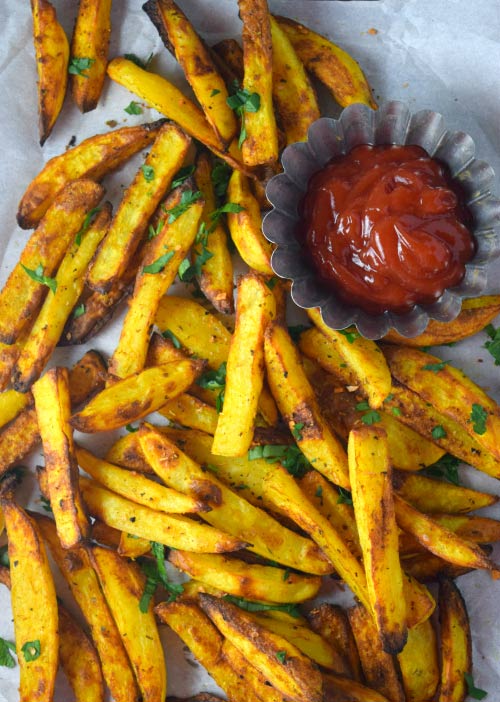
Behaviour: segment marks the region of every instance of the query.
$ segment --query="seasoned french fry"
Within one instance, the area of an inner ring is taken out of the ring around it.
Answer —
[[[0,341],[7,344],[13,344],[36,313],[48,290],[47,286],[30,277],[25,269],[29,269],[32,273],[49,277],[53,275],[64,255],[66,250],[83,225],[86,213],[97,205],[103,194],[103,188],[90,180],[79,180],[69,184],[57,195],[40,224],[28,241],[17,263],[0,293]],[[12,304],[12,299],[16,299],[16,305]]]
[[[99,520],[95,520],[91,527],[91,539],[96,543],[101,544],[116,550],[119,545],[122,532],[107,525]]]
[[[272,39],[273,96],[286,136],[287,144],[306,140],[309,126],[321,116],[315,93],[304,68],[303,64],[297,55],[290,40],[275,18],[270,16],[270,23]]]
[[[32,403],[33,399],[31,393],[21,393],[13,389],[9,389],[0,394],[0,427],[3,427],[16,417]]]
[[[408,639],[404,649],[397,655],[407,702],[426,702],[434,697],[439,681],[439,667],[436,636],[431,620],[426,621],[408,631]]]
[[[467,693],[465,678],[466,673],[470,674],[472,665],[471,635],[466,607],[459,590],[451,580],[445,579],[440,581],[439,598],[439,613],[441,644],[441,675],[440,702],[463,702]]]
[[[95,482],[85,478],[80,478],[80,485],[85,502],[91,514],[110,526],[151,541],[156,541],[172,548],[205,553],[216,553],[237,550],[246,547],[246,542],[205,524],[201,524],[186,517],[158,512],[130,501],[100,486]]]
[[[205,432],[212,435],[215,433],[219,416],[216,409],[205,403],[193,396],[185,393],[169,401],[158,410],[161,415],[178,424]]]
[[[151,548],[151,541],[136,536],[132,534],[121,532],[120,539],[117,550],[120,555],[129,558],[135,559],[150,552]]]
[[[314,598],[318,592],[321,584],[320,578],[306,575],[291,573],[279,568],[254,564],[250,564],[235,558],[229,558],[213,554],[195,554],[177,550],[170,553],[169,559],[172,564],[193,578],[232,595],[252,600],[257,600],[278,603],[295,603]]]
[[[227,193],[227,201],[240,206],[240,212],[229,212],[227,216],[228,225],[231,237],[242,259],[253,269],[263,274],[274,275],[270,263],[270,259],[273,249],[272,244],[266,240],[262,232],[260,206],[251,191],[248,177],[239,171],[235,170],[230,177]]]
[[[456,485],[415,473],[409,474],[395,471],[393,479],[395,488],[398,494],[415,508],[428,514],[441,513],[447,512],[457,514],[465,513],[495,504],[498,500],[497,496],[479,491],[460,485]]]
[[[196,513],[210,509],[202,502],[194,498],[158,484],[138,473],[127,471],[96,457],[84,448],[77,447],[76,456],[78,463],[83,469],[87,473],[99,483],[110,490],[132,501],[150,508],[172,514]]]
[[[425,552],[404,559],[403,563],[406,573],[409,574],[418,581],[424,583],[432,583],[442,577],[454,578],[472,571],[474,568],[454,565],[440,558],[429,552]]]
[[[72,548],[80,544],[89,536],[90,527],[78,488],[78,466],[76,460],[72,433],[69,423],[71,412],[68,372],[66,368],[51,368],[33,387],[33,392],[38,424],[44,451],[49,498],[52,506],[58,535],[63,548]]]
[[[344,677],[329,673],[323,674],[324,694],[324,702],[345,702],[347,699],[350,702],[389,702],[388,698],[375,691],[370,687],[366,687],[358,682]]]
[[[81,0],[72,38],[71,47],[72,61],[85,58],[88,65],[83,71],[71,74],[70,85],[73,99],[81,112],[85,113],[92,110],[97,106],[102,90],[106,73],[109,41],[111,29],[111,0]]]
[[[83,289],[87,268],[99,244],[107,231],[111,215],[111,203],[105,203],[93,224],[85,231],[85,223],[77,240],[64,256],[55,277],[56,289],[54,293],[46,297],[39,314],[24,344],[13,371],[13,387],[24,393],[40,375],[55,347],[60,337],[67,319]]]
[[[358,64],[350,55],[327,39],[295,21],[284,17],[276,17],[278,23],[288,36],[301,60],[310,71],[328,88],[339,105],[344,107],[352,103],[362,103],[376,109],[377,106],[371,94],[370,88]]]
[[[181,9],[171,0],[150,0],[142,7],[158,30],[160,36],[169,50],[173,51],[204,112],[206,118],[219,138],[221,148],[230,143],[237,133],[237,123],[234,113],[227,103],[228,93],[225,82],[218,73],[208,50]]]
[[[484,544],[493,543],[500,540],[500,521],[493,519],[472,515],[440,514],[433,514],[433,520],[465,539],[475,543]]]
[[[234,84],[234,81],[242,82],[244,69],[243,62],[243,50],[235,39],[231,38],[222,40],[213,46],[211,52],[214,60],[220,73],[224,76],[227,85]]]
[[[20,702],[51,702],[53,694],[58,662],[58,650],[59,644],[57,602],[55,588],[47,557],[40,533],[36,525],[20,507],[5,493],[0,493],[0,505],[3,511],[8,539],[9,560],[11,564],[12,604],[17,657],[20,669]]]
[[[352,677],[359,682],[362,678],[361,663],[354,638],[346,611],[339,606],[326,603],[321,603],[318,607],[310,611],[308,615],[308,620],[312,629],[330,643],[344,659],[348,667],[347,677]]]
[[[264,333],[267,326],[274,318],[276,313],[275,298],[262,279],[252,272],[241,278],[238,285],[238,297],[235,329],[228,354],[224,403],[219,417],[211,452],[219,455],[240,456],[247,452],[252,440],[256,415],[264,378]]]
[[[105,460],[119,466],[146,474],[154,474],[153,470],[147,462],[140,446],[139,440],[134,433],[129,433],[121,437],[110,447],[105,456]]]
[[[149,368],[119,381],[102,391],[95,397],[79,412],[73,415],[71,422],[74,428],[87,433],[91,433],[118,428],[143,417],[159,408],[168,400],[182,393],[192,384],[203,367],[203,362],[195,360],[188,360],[177,363]]]
[[[301,352],[308,358],[316,362],[325,370],[329,373],[334,375],[338,380],[342,386],[356,387],[360,385],[358,377],[352,368],[345,362],[344,357],[339,351],[335,342],[325,335],[316,327],[311,327],[300,334],[298,345]]]
[[[204,594],[200,594],[199,599],[201,608],[210,618],[219,630],[266,678],[275,687],[285,696],[297,701],[308,700],[312,702],[322,702],[322,686],[321,675],[308,658],[301,654],[298,648],[282,637],[265,629],[254,621],[247,613],[227,601]]]
[[[38,102],[40,143],[42,147],[50,134],[62,107],[66,91],[68,71],[69,43],[63,28],[58,22],[55,9],[48,0],[31,0],[35,54],[38,76]]]
[[[385,431],[380,428],[366,426],[351,430],[348,447],[349,470],[354,510],[363,556],[370,605],[374,615],[383,650],[392,654],[402,651],[407,639],[406,605],[403,593],[403,577],[399,560],[398,545],[398,532],[395,518],[392,494],[391,469]]]

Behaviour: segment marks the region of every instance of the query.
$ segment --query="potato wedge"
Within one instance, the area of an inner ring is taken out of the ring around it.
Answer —
[[[356,681],[348,679],[344,677],[329,673],[323,674],[324,696],[324,702],[360,702],[389,702],[388,698],[375,691],[371,687],[367,687]]]
[[[404,559],[403,563],[406,573],[409,574],[418,581],[422,583],[434,583],[442,577],[456,578],[474,570],[473,568],[454,565],[440,558],[429,552],[424,552]]]
[[[105,80],[111,24],[111,0],[81,0],[71,42],[71,50],[72,62],[79,58],[88,59],[88,68],[80,72],[71,73],[70,86],[73,99],[81,112],[85,113],[92,110],[97,106]]]
[[[155,26],[167,48],[172,51],[180,64],[207,119],[219,139],[222,148],[231,142],[236,135],[238,126],[234,113],[227,104],[228,92],[223,78],[219,75],[208,50],[181,9],[171,0],[148,0],[143,8]]]
[[[36,521],[53,558],[67,583],[89,626],[92,637],[100,657],[104,678],[116,702],[128,702],[139,699],[139,692],[118,630],[104,597],[96,574],[90,563],[87,549],[64,550],[60,544],[54,522],[41,514],[36,514]]]
[[[48,491],[59,539],[63,548],[72,548],[81,544],[89,536],[90,526],[78,487],[78,465],[76,459],[72,431],[69,423],[71,408],[68,373],[67,368],[55,368],[49,370],[33,387],[33,392],[38,424],[44,451]]]
[[[109,526],[98,520],[95,520],[91,527],[91,538],[93,542],[104,545],[115,550],[119,547],[122,532]]]
[[[308,658],[301,653],[298,648],[284,638],[265,629],[254,621],[247,613],[228,602],[205,594],[200,594],[199,599],[201,608],[210,618],[222,634],[265,676],[267,680],[285,696],[300,702],[305,699],[315,702],[322,702],[322,686],[321,675]]]
[[[355,60],[346,52],[319,34],[291,19],[283,17],[277,17],[276,19],[291,41],[297,54],[308,70],[312,72],[329,90],[340,106],[345,107],[353,103],[363,103],[376,110],[377,105],[373,98],[367,81],[361,69]]]
[[[365,570],[370,607],[373,612],[383,650],[387,653],[394,654],[400,652],[404,647],[407,637],[406,605],[403,593],[403,577],[399,559],[398,531],[395,518],[391,478],[391,469],[385,432],[382,428],[365,426],[350,431],[348,448],[349,472],[352,491],[352,498]]]
[[[0,427],[3,427],[15,418],[33,402],[33,399],[31,393],[21,393],[13,389],[9,389],[0,394]]]
[[[7,344],[13,344],[32,319],[41,305],[48,290],[47,285],[37,282],[42,274],[50,278],[58,267],[69,245],[80,230],[84,222],[86,213],[96,206],[104,193],[103,188],[90,180],[79,180],[68,184],[55,199],[38,227],[28,241],[21,254],[18,262],[9,276],[0,294],[0,341]],[[15,306],[10,303],[13,299],[17,300]],[[27,268],[35,278],[30,277]]]
[[[473,515],[439,514],[433,514],[433,520],[465,539],[475,543],[484,544],[493,543],[500,540],[500,522],[499,520]]]
[[[168,400],[182,393],[192,384],[203,367],[203,362],[190,360],[149,368],[119,381],[102,391],[79,412],[73,415],[71,423],[74,428],[85,433],[91,433],[118,428],[143,417],[159,408]]]
[[[149,553],[151,549],[151,541],[136,536],[132,534],[121,532],[120,540],[118,545],[117,552],[122,556],[133,559],[139,558],[139,557]]]
[[[162,486],[138,473],[125,470],[96,457],[92,453],[81,447],[76,448],[76,458],[80,467],[96,481],[110,490],[132,501],[146,506],[152,509],[172,514],[180,514],[201,512],[210,509],[207,505],[191,496],[183,494],[175,490]]]
[[[243,51],[237,40],[232,38],[228,38],[217,42],[211,49],[211,53],[219,71],[224,78],[227,85],[232,85],[236,79],[240,83],[242,82],[244,69],[243,62]]]
[[[242,259],[253,269],[263,274],[274,275],[270,263],[270,259],[273,249],[272,244],[266,240],[262,232],[262,221],[259,203],[251,192],[248,176],[235,169],[230,178],[227,193],[228,202],[234,203],[242,208],[239,212],[229,212],[227,216],[228,227],[233,241]]]
[[[199,430],[207,433],[213,435],[216,429],[219,416],[215,408],[214,408],[191,395],[185,393],[169,401],[158,410],[161,415],[177,424]]]
[[[354,638],[346,611],[338,605],[334,605],[327,603],[321,603],[319,606],[310,611],[307,618],[312,630],[319,634],[334,647],[339,655],[343,657],[348,670],[347,677],[352,678],[358,682],[362,680],[362,674],[359,656]]]
[[[175,566],[193,578],[223,591],[229,594],[246,599],[277,603],[295,603],[314,598],[318,592],[321,584],[320,578],[293,573],[274,567],[247,563],[235,558],[229,558],[213,554],[195,554],[177,550],[169,553],[169,561]]]
[[[307,357],[318,363],[327,372],[334,375],[341,385],[354,387],[359,385],[359,380],[357,375],[351,367],[345,362],[344,357],[339,351],[335,342],[324,334],[316,327],[312,327],[303,331],[300,335],[298,345],[301,352]]]
[[[18,206],[17,220],[20,228],[29,229],[37,226],[51,204],[64,187],[71,181],[86,178],[99,182],[103,177],[117,168],[132,156],[152,142],[165,120],[158,121],[133,127],[125,127],[103,134],[99,134],[84,140],[77,146],[49,160],[41,171],[29,185]]]
[[[223,407],[219,416],[211,452],[219,455],[232,456],[241,456],[247,452],[252,441],[259,397],[262,390],[264,378],[264,333],[267,326],[274,318],[276,314],[275,298],[262,279],[253,273],[248,273],[239,280],[238,287],[238,297],[235,330],[232,337],[228,355]]]
[[[173,177],[182,164],[190,144],[190,139],[174,124],[165,124],[160,130],[145,161],[126,192],[111,223],[108,233],[90,269],[87,282],[91,288],[102,293],[107,293],[125,271],[132,259],[150,219],[170,185]]]
[[[402,681],[405,692],[407,702],[426,702],[434,697],[439,681],[439,665],[436,635],[430,619],[426,621],[408,631],[408,637],[405,647],[398,655],[398,660],[401,672]]]
[[[58,653],[59,643],[57,602],[54,582],[41,536],[36,525],[24,511],[5,493],[0,493],[0,506],[3,511],[8,539],[8,552],[11,565],[12,605],[17,656],[20,669],[20,701],[25,702],[51,702],[53,694],[58,662]]]
[[[463,702],[467,693],[465,674],[470,674],[472,666],[472,652],[471,635],[466,607],[460,592],[452,580],[444,579],[440,581],[439,596],[439,613],[441,644],[441,684],[439,702]]]
[[[115,620],[134,672],[144,702],[163,702],[166,696],[167,676],[163,651],[151,603],[146,611],[139,607],[145,585],[145,578],[137,566],[127,561],[114,552],[95,545],[91,550],[91,557],[107,602]]]
[[[272,39],[273,95],[275,103],[286,137],[287,144],[303,141],[307,140],[307,132],[310,125],[321,116],[314,90],[307,75],[303,64],[297,55],[287,34],[280,26],[274,17],[270,16],[270,23]]]
[[[449,512],[455,514],[462,514],[495,504],[498,500],[497,496],[471,489],[461,485],[456,485],[443,481],[434,479],[423,475],[403,473],[395,471],[393,476],[394,486],[398,494],[415,508],[422,512],[429,514]]]
[[[84,223],[75,241],[64,257],[55,276],[56,288],[54,294],[47,295],[40,311],[17,360],[13,371],[12,380],[14,388],[25,393],[40,375],[57,344],[69,315],[76,303],[82,291],[88,266],[99,244],[105,235],[108,227],[111,215],[111,203],[105,203],[92,225]]]
[[[166,514],[132,502],[100,486],[93,481],[86,478],[80,478],[81,491],[90,513],[98,519],[115,528],[151,541],[156,541],[172,548],[205,553],[216,553],[237,550],[246,547],[246,542],[205,524],[201,524],[183,516]]]
[[[33,32],[38,79],[38,102],[40,146],[44,144],[52,130],[63,105],[67,84],[69,52],[69,43],[63,28],[58,22],[56,12],[52,4],[46,0],[31,0],[31,5],[33,17]]]

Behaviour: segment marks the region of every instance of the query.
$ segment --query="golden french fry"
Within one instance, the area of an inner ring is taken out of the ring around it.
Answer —
[[[463,702],[467,693],[465,674],[470,674],[472,666],[471,635],[466,607],[460,592],[452,580],[444,579],[440,581],[439,598],[439,612],[441,647],[441,673],[440,702]]]
[[[128,558],[135,559],[150,552],[151,548],[151,541],[121,531],[121,534],[117,550],[120,555]]]
[[[346,611],[338,605],[334,605],[327,603],[321,603],[320,605],[309,612],[308,617],[309,624],[314,631],[319,634],[334,647],[339,655],[343,657],[348,670],[347,677],[352,677],[359,682],[362,678],[361,663],[354,638]]]
[[[230,38],[220,41],[211,48],[211,53],[219,71],[225,79],[227,85],[232,85],[236,79],[240,83],[242,82],[244,69],[243,64],[243,51],[236,39]]]
[[[409,630],[407,642],[404,649],[397,655],[407,702],[426,702],[434,697],[439,681],[439,667],[436,634],[430,619]]]
[[[324,692],[324,702],[344,702],[348,700],[351,702],[389,702],[388,698],[375,691],[371,687],[367,687],[354,680],[350,680],[344,677],[329,673],[323,674]]]
[[[48,0],[31,0],[35,54],[38,76],[38,102],[40,143],[42,147],[50,134],[62,107],[66,91],[68,71],[69,43],[63,28],[58,22],[55,9]]]
[[[219,416],[215,408],[203,402],[194,396],[185,393],[169,401],[158,410],[161,415],[178,424],[205,432],[212,435],[215,433]]]
[[[301,352],[307,357],[316,362],[325,370],[336,377],[342,386],[358,387],[359,383],[358,377],[352,368],[345,362],[344,357],[339,351],[335,342],[325,335],[316,327],[311,327],[300,334],[298,345]]]
[[[13,389],[9,389],[0,394],[0,427],[3,427],[16,417],[31,404],[32,404],[33,400],[31,393],[21,393]]]
[[[441,513],[447,512],[457,514],[465,513],[495,504],[498,500],[497,496],[479,491],[460,485],[456,485],[415,473],[409,474],[395,471],[393,477],[394,486],[398,494],[415,508],[428,514]]]
[[[0,341],[7,344],[13,344],[32,319],[41,305],[46,293],[53,294],[46,285],[39,282],[41,276],[51,277],[59,265],[69,245],[80,230],[84,222],[86,213],[96,206],[104,193],[103,188],[90,180],[79,180],[69,184],[58,194],[24,248],[17,263],[0,293]],[[12,304],[12,299],[16,300],[16,305]],[[26,269],[31,271],[32,278]]]
[[[423,583],[432,583],[443,577],[455,578],[472,571],[474,568],[454,565],[428,552],[412,556],[408,558],[404,558],[404,563],[405,572],[417,580]]]
[[[484,544],[493,543],[500,540],[500,521],[493,519],[471,515],[441,514],[433,514],[433,520],[465,539],[475,543]]]
[[[274,318],[276,313],[275,298],[262,279],[253,273],[248,273],[240,279],[238,286],[238,297],[235,329],[231,342],[228,355],[223,407],[219,416],[211,452],[219,455],[240,456],[248,452],[253,436],[255,419],[264,379],[264,333],[267,326]]]
[[[71,44],[71,54],[73,62],[83,58],[88,60],[84,63],[88,66],[81,71],[71,75],[70,84],[73,99],[80,111],[84,113],[92,110],[97,106],[102,90],[106,73],[109,40],[111,29],[111,0],[85,0],[80,3]]]
[[[98,520],[95,520],[91,527],[91,539],[96,543],[101,544],[116,550],[119,546],[122,533],[118,530],[113,528]]]

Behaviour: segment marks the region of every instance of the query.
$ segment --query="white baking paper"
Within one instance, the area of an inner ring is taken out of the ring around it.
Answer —
[[[273,12],[294,18],[325,34],[354,55],[365,71],[377,100],[402,99],[415,111],[428,108],[441,112],[450,128],[468,131],[476,142],[478,158],[487,160],[500,174],[500,4],[495,0],[358,0],[354,1],[275,0],[270,3]],[[0,162],[0,258],[5,253],[0,270],[2,284],[29,235],[16,226],[15,215],[18,202],[27,185],[49,158],[63,151],[74,135],[77,144],[92,134],[109,130],[106,122],[115,119],[119,127],[156,119],[157,113],[144,107],[144,114],[132,117],[123,111],[134,97],[121,87],[107,82],[99,107],[93,112],[82,116],[67,97],[60,119],[42,150],[38,145],[36,83],[29,0],[0,0]],[[476,573],[460,578],[459,583],[470,614],[474,645],[475,683],[487,690],[490,702],[500,702],[500,629],[497,625],[500,582],[493,582],[487,574]],[[139,0],[114,0],[110,57],[132,52],[145,59],[153,51],[152,70],[162,73],[187,90],[182,73],[160,42],[157,32],[143,12]],[[240,34],[236,0],[179,0],[180,5],[209,43]],[[217,691],[217,687],[187,653],[174,634],[163,628],[169,679],[169,694],[185,696],[200,690]],[[484,346],[485,334],[479,334],[475,339],[435,351],[466,371],[500,401],[500,376]],[[123,186],[130,182],[141,156],[105,182],[109,198],[117,202]],[[0,668],[0,702],[17,701],[18,669]],[[0,637],[13,641],[10,599],[5,588],[0,588]],[[499,483],[470,469],[463,469],[463,482],[500,494]],[[54,0],[59,17],[69,36],[72,30],[77,2]],[[110,355],[116,343],[118,323],[91,342],[91,346]],[[84,348],[73,351],[66,349],[56,351],[55,362],[66,363],[82,355]],[[56,702],[73,698],[67,683],[60,674],[55,697]],[[327,113],[334,117],[339,111],[320,91]],[[31,505],[39,509],[38,491],[31,485]],[[489,281],[491,292],[500,289],[496,272]],[[493,507],[483,513],[500,519],[500,508]],[[72,609],[70,596],[63,587],[62,598]],[[40,461],[40,449],[31,462]],[[500,559],[500,548],[493,553]]]

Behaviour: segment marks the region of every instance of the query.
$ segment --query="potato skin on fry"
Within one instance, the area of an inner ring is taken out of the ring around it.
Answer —
[[[472,664],[472,648],[470,627],[466,607],[460,592],[452,580],[442,578],[440,582],[439,595],[439,613],[441,644],[441,684],[439,702],[463,702],[466,696],[467,690],[464,675],[471,672]]]

